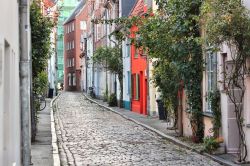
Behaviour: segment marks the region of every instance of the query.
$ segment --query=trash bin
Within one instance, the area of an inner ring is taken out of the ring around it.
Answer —
[[[162,100],[157,100],[158,107],[159,119],[160,120],[166,120],[166,114],[164,106],[164,102],[163,104]]]
[[[50,88],[49,91],[48,98],[53,98],[53,93],[54,89]]]

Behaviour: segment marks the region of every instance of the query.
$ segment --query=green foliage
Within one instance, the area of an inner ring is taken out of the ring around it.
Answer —
[[[204,146],[204,151],[208,153],[211,153],[216,150],[219,146],[219,144],[214,137],[205,137],[203,140],[204,144],[203,142]]]
[[[215,138],[219,136],[219,130],[221,127],[221,115],[220,98],[220,93],[217,89],[217,91],[210,93],[209,99],[211,103],[211,107],[213,114],[213,128],[214,136]]]
[[[173,90],[171,99],[172,103],[176,103],[176,98],[173,93],[177,93],[181,80],[183,81],[187,93],[189,109],[191,115],[190,119],[192,126],[194,136],[200,141],[202,141],[204,128],[203,124],[202,103],[201,88],[203,65],[202,47],[200,31],[201,29],[199,20],[200,12],[200,8],[202,4],[200,0],[183,0],[185,1],[173,0],[166,1],[162,0],[158,0],[158,5],[160,6],[160,10],[154,15],[143,19],[141,24],[138,24],[138,33],[140,36],[139,45],[140,45],[149,50],[149,55],[153,58],[157,58],[162,62],[155,66],[156,71],[154,77],[159,81],[156,81],[157,86],[161,87],[165,100],[169,100],[169,92]],[[167,80],[166,85],[163,86],[159,78],[159,74],[163,76],[161,78],[163,82]],[[173,75],[169,75],[170,71],[173,70],[173,65],[175,69]],[[171,63],[171,67],[167,65]]]
[[[38,81],[42,79],[44,82],[44,79],[40,77],[45,77],[43,71],[45,71],[47,66],[47,61],[51,53],[50,44],[50,35],[53,24],[50,20],[49,18],[43,16],[41,12],[41,9],[39,5],[40,1],[36,0],[35,2],[34,0],[30,7],[30,15],[31,31],[32,51],[32,75],[34,80],[33,89],[36,93],[41,92],[41,89],[45,88],[43,87],[38,87],[41,86],[46,86],[42,83],[38,83]]]
[[[123,62],[121,49],[119,44],[114,47],[100,47],[96,50],[94,54],[93,59],[94,62],[104,66],[108,70],[118,75],[118,79],[120,84],[121,93],[120,94],[120,107],[122,107],[123,88]],[[107,91],[107,86],[106,89]],[[117,32],[116,34],[118,34]],[[120,43],[119,41],[118,43]]]
[[[113,107],[117,106],[117,97],[115,93],[114,93],[112,94],[111,94],[108,101],[108,105],[111,107]]]
[[[38,76],[33,79],[33,84],[35,88],[36,86],[36,94],[45,94],[46,90],[47,92],[48,85],[48,81],[47,72],[45,71],[40,71],[42,72],[38,73]]]
[[[107,67],[108,70],[114,73],[118,74],[122,73],[123,69],[123,66],[121,54],[121,49],[118,47],[112,47],[114,48],[108,47],[99,47],[95,52],[93,57],[93,61],[97,63],[101,64],[106,67]]]
[[[154,72],[153,70],[154,77],[153,81],[161,90],[162,97],[164,101],[165,104],[164,104],[167,109],[168,113],[170,111],[177,111],[178,103],[177,96],[178,90],[180,86],[180,80],[181,80],[178,74],[177,68],[176,64],[165,61],[161,61],[159,60],[155,62],[154,67]],[[173,78],[175,79],[173,82]]]

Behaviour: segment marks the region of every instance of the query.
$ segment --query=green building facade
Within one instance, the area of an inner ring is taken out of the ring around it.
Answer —
[[[59,13],[57,32],[57,46],[56,50],[57,54],[57,79],[58,83],[63,83],[64,81],[64,29],[63,25],[65,21],[71,14],[79,2],[79,0],[58,0],[57,2]]]

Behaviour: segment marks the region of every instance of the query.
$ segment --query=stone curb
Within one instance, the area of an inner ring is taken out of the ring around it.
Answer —
[[[57,142],[57,137],[55,127],[54,112],[53,114],[54,109],[53,111],[53,105],[55,101],[60,95],[59,93],[58,96],[55,97],[50,103],[50,108],[51,122],[51,126],[52,142],[52,146],[53,162],[53,166],[60,166],[60,160],[58,147]]]
[[[156,133],[162,137],[166,139],[175,144],[192,151],[210,158],[211,159],[219,163],[220,164],[227,166],[238,166],[235,164],[233,164],[225,160],[209,154],[207,153],[202,152],[195,149],[191,147],[187,144],[182,142],[174,137],[167,135],[164,133],[143,123],[140,122],[132,118],[130,118],[123,114],[107,106],[103,105],[92,99],[85,94],[83,93],[84,96],[90,101],[104,108],[121,116],[126,119],[131,121],[147,129]]]

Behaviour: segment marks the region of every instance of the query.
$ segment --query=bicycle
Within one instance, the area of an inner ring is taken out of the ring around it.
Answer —
[[[40,108],[39,110],[41,111],[45,109],[46,107],[46,99],[45,95],[34,95],[35,100],[37,100],[39,102]]]
[[[94,87],[89,87],[89,95],[93,98],[95,98],[96,97],[94,89]]]

